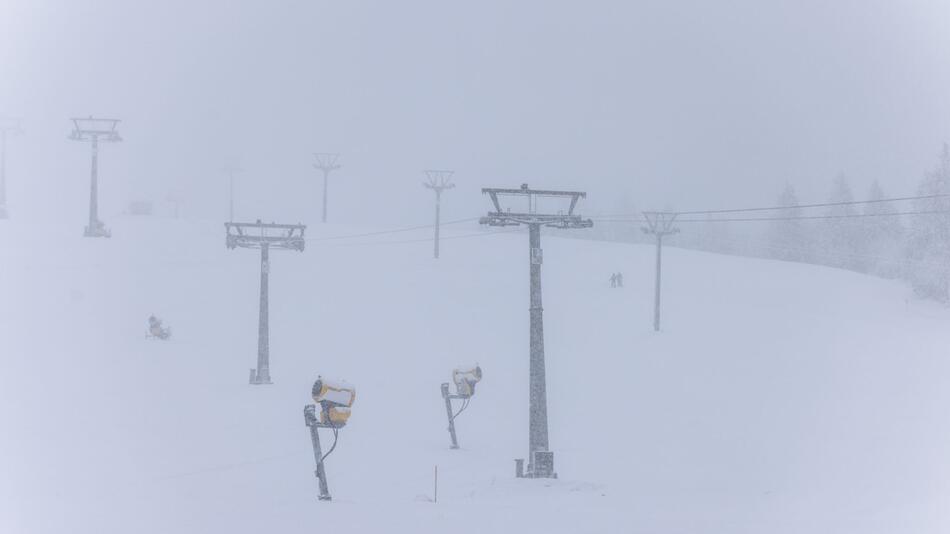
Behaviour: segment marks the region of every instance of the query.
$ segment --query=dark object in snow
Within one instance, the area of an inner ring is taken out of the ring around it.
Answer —
[[[477,364],[473,366],[464,366],[454,369],[452,375],[456,388],[456,394],[449,394],[449,383],[445,383],[441,384],[441,391],[445,402],[448,421],[448,430],[450,434],[451,442],[451,449],[459,449],[455,428],[454,421],[468,406],[471,398],[475,392],[475,386],[482,378],[482,370]],[[453,412],[452,399],[462,399],[462,405],[458,412]]]
[[[171,328],[163,325],[162,320],[151,314],[148,320],[149,324],[147,336],[155,339],[166,340],[171,337]]]
[[[312,388],[311,394],[314,402],[320,405],[320,413],[318,418],[315,404],[305,405],[304,410],[305,425],[310,428],[311,438],[316,464],[315,474],[319,484],[319,500],[329,501],[333,498],[329,494],[324,464],[324,460],[333,452],[337,444],[339,429],[345,426],[350,416],[350,409],[355,399],[355,388],[345,382],[326,380],[319,376]],[[322,452],[318,429],[329,428],[333,431],[334,441],[327,453]]]

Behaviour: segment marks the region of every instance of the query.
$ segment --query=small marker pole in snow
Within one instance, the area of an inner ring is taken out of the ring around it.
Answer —
[[[434,495],[433,502],[436,503],[438,502],[438,467],[439,466],[435,465],[434,470]]]
[[[439,259],[440,233],[440,211],[441,195],[444,190],[454,188],[456,184],[450,183],[451,178],[455,171],[443,170],[426,170],[427,182],[423,182],[423,186],[434,191],[436,195],[434,238],[434,258]]]
[[[313,164],[314,168],[321,170],[323,174],[323,178],[322,223],[327,223],[327,208],[328,186],[329,173],[342,167],[337,162],[339,157],[339,153],[313,153],[317,163]]]
[[[542,226],[564,229],[592,228],[593,222],[573,213],[577,202],[586,196],[585,192],[540,190],[531,190],[526,183],[519,189],[483,188],[482,192],[490,196],[494,209],[479,222],[491,226],[512,226],[525,225],[529,226],[530,302],[529,397],[529,452],[526,476],[530,478],[557,478],[554,469],[553,452],[549,451],[547,415],[545,366],[543,336],[543,314],[541,294],[541,266],[543,261],[540,231]],[[550,197],[570,199],[569,207],[564,211],[547,214],[537,213],[537,197]],[[502,209],[498,196],[527,196],[528,212],[517,212]]]
[[[654,321],[654,330],[658,332],[660,328],[661,288],[661,274],[662,242],[664,236],[679,233],[678,229],[672,227],[677,214],[675,213],[653,212],[644,212],[643,214],[647,222],[648,226],[642,228],[643,232],[655,235],[656,241],[655,294]]]

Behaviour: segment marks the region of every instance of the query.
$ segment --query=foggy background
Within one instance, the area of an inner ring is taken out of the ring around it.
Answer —
[[[169,194],[183,196],[182,216],[224,220],[227,212],[225,164],[241,166],[236,182],[237,218],[319,222],[321,176],[312,166],[312,152],[340,152],[343,168],[330,176],[330,222],[429,223],[433,194],[421,187],[423,168],[453,168],[458,187],[442,198],[446,218],[477,216],[488,209],[479,187],[520,185],[586,189],[590,194],[584,213],[610,213],[622,201],[640,207],[690,209],[772,204],[786,182],[794,183],[801,202],[824,200],[834,175],[845,173],[860,198],[874,179],[891,195],[912,194],[919,177],[931,167],[950,127],[950,7],[944,2],[906,1],[671,2],[429,1],[382,2],[84,1],[0,0],[0,112],[23,118],[26,134],[9,142],[9,205],[13,217],[68,221],[77,228],[87,219],[89,145],[67,141],[72,116],[119,117],[123,143],[102,145],[100,163],[100,210],[107,222],[134,200],[152,200],[161,211]]]

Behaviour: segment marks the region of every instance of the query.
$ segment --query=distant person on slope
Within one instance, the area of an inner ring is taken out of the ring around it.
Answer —
[[[623,287],[623,277],[622,273],[618,272],[615,276],[616,276],[616,287],[621,288]]]
[[[612,273],[610,277],[610,282],[611,288],[616,288],[618,282],[617,273]]]

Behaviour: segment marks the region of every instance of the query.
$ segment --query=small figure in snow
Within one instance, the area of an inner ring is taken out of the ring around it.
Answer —
[[[615,288],[618,287],[617,284],[618,282],[617,273],[612,273],[610,277],[610,282],[611,288]]]
[[[151,337],[163,340],[167,340],[171,335],[171,331],[170,327],[164,327],[161,320],[153,315],[148,318],[149,325],[148,334]]]
[[[616,278],[616,287],[621,288],[623,287],[623,274],[619,272],[615,274]]]

